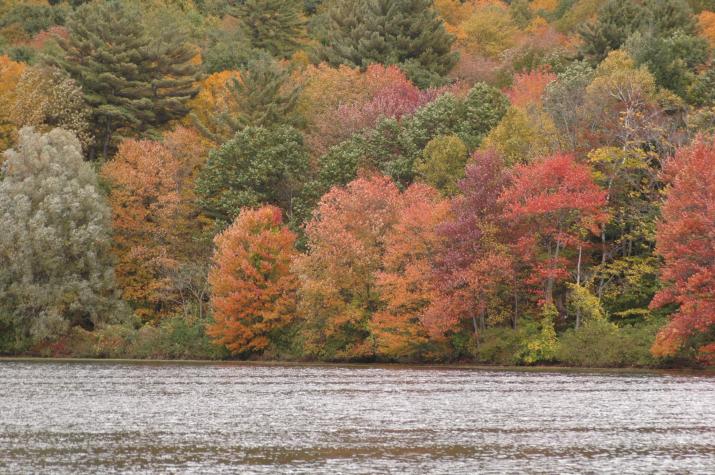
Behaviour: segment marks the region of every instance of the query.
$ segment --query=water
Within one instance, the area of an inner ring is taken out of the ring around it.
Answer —
[[[244,366],[224,365],[18,362],[0,361],[0,473],[371,473],[582,473],[586,472],[653,473],[715,473],[715,378],[658,374],[559,373],[399,368]]]

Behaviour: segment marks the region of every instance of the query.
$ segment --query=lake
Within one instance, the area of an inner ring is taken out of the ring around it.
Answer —
[[[0,473],[312,473],[572,473],[576,472],[663,473],[715,473],[715,377],[659,373],[557,372],[395,367],[277,366],[218,364],[155,364],[108,362],[0,361]]]

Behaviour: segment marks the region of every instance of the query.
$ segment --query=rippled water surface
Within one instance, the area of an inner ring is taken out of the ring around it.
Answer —
[[[0,473],[104,473],[108,472],[175,473],[539,473],[610,472],[715,473],[715,378],[657,374],[546,373],[406,368],[307,367],[2,361],[0,365]]]

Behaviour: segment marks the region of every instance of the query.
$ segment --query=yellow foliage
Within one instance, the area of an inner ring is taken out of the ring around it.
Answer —
[[[498,151],[504,158],[507,164],[526,163],[539,156],[545,156],[559,149],[560,138],[556,127],[551,118],[541,108],[532,107],[527,110],[511,107],[500,122],[487,136],[482,145],[482,149],[492,149]]]
[[[460,32],[457,36],[458,44],[470,53],[491,57],[495,57],[515,44],[519,31],[507,8],[497,3],[480,4],[471,16],[460,25]]]
[[[554,11],[558,7],[559,1],[557,0],[533,0],[529,6],[532,11],[537,12],[541,11],[550,12]]]
[[[212,74],[202,81],[200,85],[200,90],[196,97],[189,102],[188,104],[193,114],[193,120],[197,120],[202,126],[207,128],[213,134],[221,135],[221,124],[214,119],[223,114],[229,113],[233,114],[237,113],[237,104],[230,88],[234,80],[240,80],[240,72],[227,70]],[[187,117],[184,121],[185,125],[189,125],[192,119]]]

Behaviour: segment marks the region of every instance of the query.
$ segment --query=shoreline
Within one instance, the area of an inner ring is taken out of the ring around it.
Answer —
[[[231,360],[154,359],[108,358],[70,358],[23,356],[0,356],[0,363],[5,362],[63,363],[78,364],[125,364],[150,366],[155,365],[213,366],[260,367],[333,368],[422,370],[462,370],[537,373],[551,372],[560,373],[597,373],[666,375],[671,374],[696,376],[715,377],[715,367],[709,367],[701,369],[693,368],[641,368],[633,367],[613,368],[591,367],[555,366],[540,365],[536,366],[507,366],[463,363],[445,364],[391,363],[284,361],[277,360],[263,361]]]

